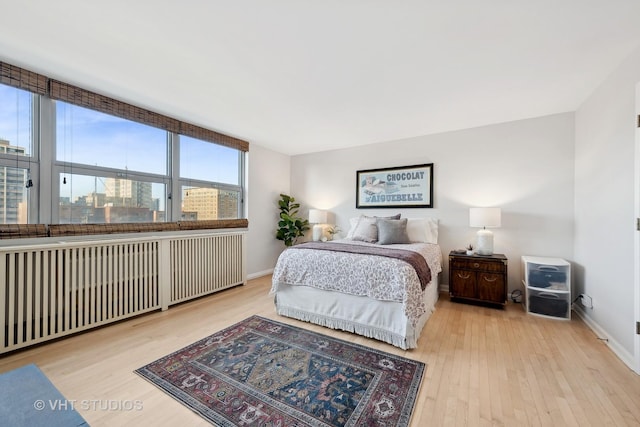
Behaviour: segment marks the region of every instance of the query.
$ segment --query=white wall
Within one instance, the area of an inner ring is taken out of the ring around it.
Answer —
[[[575,260],[578,266],[575,284],[578,292],[590,295],[593,299],[594,309],[584,311],[589,321],[596,325],[609,341],[610,345],[628,365],[633,358],[635,325],[634,304],[634,271],[635,207],[634,150],[636,126],[635,87],[640,80],[640,48],[624,62],[576,112],[575,243]]]
[[[247,271],[250,278],[270,273],[275,265],[277,258],[284,247],[284,243],[275,238],[279,212],[277,203],[280,192],[288,193],[290,189],[290,156],[272,151],[252,143],[250,147],[248,158],[248,173],[247,202],[249,229],[247,238],[248,248],[247,260],[248,264]]]
[[[561,257],[573,260],[574,120],[572,112],[557,115],[500,124],[466,130],[369,145],[362,147],[295,156],[291,159],[291,194],[301,201],[304,209],[315,208],[327,209],[335,215],[335,221],[346,233],[349,218],[361,214],[371,215],[401,212],[404,217],[429,216],[440,219],[440,243],[445,259],[450,250],[460,248],[475,241],[476,230],[469,227],[468,208],[472,206],[502,206],[502,228],[494,229],[496,253],[505,253],[509,259],[509,290],[520,288],[520,255],[533,255]],[[356,170],[421,164],[434,162],[434,209],[355,209]],[[440,283],[448,284],[448,269],[445,261],[445,270]]]

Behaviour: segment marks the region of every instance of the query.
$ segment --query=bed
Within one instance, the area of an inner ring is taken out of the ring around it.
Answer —
[[[389,343],[403,349],[415,348],[422,329],[435,308],[438,297],[438,278],[442,268],[442,253],[437,243],[438,221],[430,218],[369,217],[363,215],[351,220],[351,226],[346,238],[327,243],[309,242],[286,249],[279,257],[274,270],[271,291],[274,295],[277,314],[327,327],[344,330]]]

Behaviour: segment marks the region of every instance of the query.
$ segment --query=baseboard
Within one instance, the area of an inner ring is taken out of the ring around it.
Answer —
[[[634,372],[640,375],[640,372],[635,371],[635,357],[631,354],[614,339],[610,337],[608,333],[596,322],[589,316],[579,304],[573,304],[573,310],[597,336],[600,339],[607,345],[618,358]]]
[[[272,274],[274,270],[272,267],[271,269],[265,270],[258,272],[251,273],[247,275],[247,279],[250,280],[254,279],[268,275]]]

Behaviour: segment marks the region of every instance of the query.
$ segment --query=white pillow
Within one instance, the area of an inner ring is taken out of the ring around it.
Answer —
[[[352,240],[356,229],[359,223],[362,218],[373,219],[381,218],[388,219],[400,219],[401,214],[395,214],[395,215],[384,217],[380,217],[374,216],[372,217],[364,215],[360,215],[359,217],[354,217],[350,218],[350,227],[345,238]]]
[[[350,227],[345,238],[348,239],[352,239],[354,233],[360,219],[360,217],[352,217],[354,218],[350,218]]]
[[[437,244],[438,238],[438,219],[426,217],[428,218],[408,218],[406,231],[410,241],[413,243],[428,243]]]
[[[373,243],[377,242],[378,238],[378,230],[376,222],[376,218],[362,216],[359,220],[351,238],[352,240],[368,242],[369,243]]]

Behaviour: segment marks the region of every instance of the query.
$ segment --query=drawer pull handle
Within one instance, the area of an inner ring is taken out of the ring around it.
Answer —
[[[484,277],[484,280],[487,282],[494,282],[498,279],[495,277]]]
[[[558,299],[560,298],[560,296],[556,294],[545,292],[542,292],[538,293],[538,296],[549,297],[549,298]]]
[[[463,279],[467,279],[471,276],[470,275],[468,272],[466,275],[461,274],[463,273],[458,273],[458,277]]]
[[[477,268],[481,265],[478,263],[474,263],[473,266],[475,268]]]

